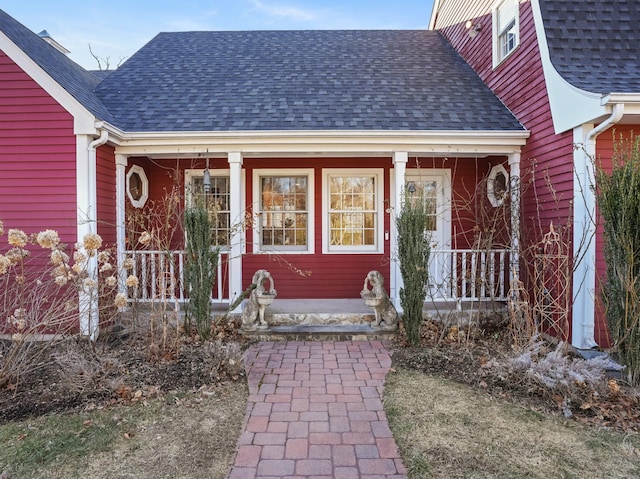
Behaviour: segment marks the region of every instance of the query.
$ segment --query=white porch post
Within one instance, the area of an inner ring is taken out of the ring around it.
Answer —
[[[245,228],[243,227],[245,219],[244,211],[242,209],[242,199],[245,192],[242,183],[242,167],[243,160],[241,152],[228,152],[228,161],[230,169],[230,215],[232,227],[229,263],[229,291],[230,303],[239,297],[243,290],[242,279],[242,258],[244,243]],[[235,310],[241,311],[241,305]]]
[[[572,345],[578,348],[589,349],[597,346],[594,336],[595,312],[596,253],[595,194],[592,187],[595,183],[595,172],[593,163],[595,156],[595,142],[587,142],[586,137],[594,126],[589,124],[574,128],[574,144],[578,146],[574,151],[573,203],[574,207],[573,232],[573,254],[574,260],[573,283],[572,328]]]
[[[391,215],[391,236],[390,249],[392,258],[397,259],[390,264],[392,264],[390,274],[390,296],[398,312],[402,313],[402,308],[400,304],[400,290],[403,285],[402,275],[400,271],[398,258],[396,257],[398,244],[397,237],[396,219],[403,205],[406,173],[406,167],[408,160],[408,152],[394,152],[393,157],[393,163],[395,172],[394,181],[394,196],[393,207]]]
[[[118,277],[118,292],[126,294],[127,290],[126,285],[126,280],[127,274],[122,266],[126,258],[125,231],[125,217],[126,185],[125,172],[128,160],[126,155],[119,154],[115,154],[116,174],[116,183],[115,187],[116,199],[116,242],[117,262],[119,270]]]
[[[97,185],[96,148],[108,141],[108,133],[103,130],[99,138],[95,139],[88,135],[76,135],[76,182],[77,204],[77,242],[82,245],[84,237],[88,234],[97,232]],[[96,340],[99,332],[99,315],[97,291],[88,289],[84,289],[79,292],[79,324],[80,334],[88,337],[92,340]],[[89,278],[97,278],[98,267],[96,255],[88,258],[86,267]]]
[[[520,278],[519,258],[520,248],[520,220],[521,198],[520,165],[521,156],[520,153],[511,153],[508,159],[510,169],[509,174],[510,180],[509,180],[511,207],[511,244],[510,267],[509,277],[511,282],[516,278]]]

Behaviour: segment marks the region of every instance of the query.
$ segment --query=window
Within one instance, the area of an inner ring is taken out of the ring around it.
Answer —
[[[258,251],[267,252],[273,251],[298,253],[303,252],[312,252],[313,237],[312,218],[312,173],[308,170],[256,170],[254,178],[254,194],[255,214],[257,218],[256,242]]]
[[[493,11],[493,53],[494,67],[500,63],[515,50],[519,43],[519,24],[518,20],[519,6],[519,0],[501,0],[495,4]]]
[[[370,170],[366,172],[359,170],[327,170],[325,174],[324,186],[325,190],[325,210],[323,218],[325,233],[323,237],[325,252],[369,252],[378,253],[382,252],[383,241],[381,236],[383,223],[382,212],[382,170]]]
[[[187,205],[201,204],[205,204],[209,213],[209,218],[212,225],[211,232],[212,244],[219,246],[226,247],[230,246],[230,235],[231,231],[230,216],[230,180],[227,171],[217,170],[210,170],[211,178],[211,184],[209,193],[205,195],[204,186],[204,170],[185,170],[185,181]]]
[[[491,168],[487,182],[487,196],[492,206],[495,207],[501,206],[504,202],[509,190],[509,175],[503,165],[497,165]]]
[[[427,217],[425,227],[425,231],[433,232],[437,230],[438,209],[437,211],[438,199],[437,195],[438,191],[438,182],[435,180],[420,180],[416,181],[408,181],[406,186],[408,195],[405,201],[424,201]]]
[[[148,198],[149,192],[149,187],[148,180],[143,168],[137,165],[133,165],[129,170],[126,176],[126,192],[132,205],[136,208],[142,208],[145,204]]]

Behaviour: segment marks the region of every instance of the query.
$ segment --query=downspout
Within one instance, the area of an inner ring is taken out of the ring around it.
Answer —
[[[87,183],[89,191],[89,203],[87,223],[87,232],[97,233],[97,148],[108,141],[109,134],[105,129],[101,129],[99,137],[88,144],[88,160]],[[90,340],[94,341],[97,339],[99,331],[99,307],[97,294],[95,291],[88,293],[81,291],[79,299],[80,307],[80,331],[82,335],[89,336]],[[87,272],[90,278],[97,279],[97,256],[92,256],[88,258],[87,267]],[[81,242],[83,238],[77,238]]]
[[[616,103],[613,107],[611,114],[608,118],[587,133],[584,140],[585,156],[585,170],[588,182],[583,189],[585,204],[588,216],[584,220],[585,236],[588,240],[587,249],[583,259],[586,263],[584,268],[583,287],[589,288],[585,291],[588,295],[582,296],[584,307],[582,322],[581,338],[574,336],[572,342],[579,347],[588,348],[593,348],[598,346],[595,340],[595,308],[596,286],[596,217],[597,213],[595,191],[590,186],[596,184],[595,166],[596,154],[596,140],[599,135],[621,120],[624,114],[624,104]],[[574,280],[574,287],[581,283]],[[574,293],[574,298],[580,296]],[[574,231],[574,241],[576,236]]]

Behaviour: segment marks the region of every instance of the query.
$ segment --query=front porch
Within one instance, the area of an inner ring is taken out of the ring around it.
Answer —
[[[117,252],[120,263],[131,257],[139,283],[136,288],[126,287],[121,277],[121,289],[133,302],[167,301],[180,311],[190,299],[185,282],[184,233],[177,229],[162,246],[138,243],[145,229],[127,230],[131,212],[145,213],[146,203],[175,197],[184,208],[197,195],[214,200],[217,221],[211,237],[223,241],[215,284],[210,299],[219,309],[228,309],[249,285],[255,270],[267,269],[274,279],[278,297],[267,313],[268,320],[278,324],[277,311],[292,315],[314,313],[321,304],[339,308],[351,301],[366,311],[359,294],[368,271],[377,270],[384,279],[384,287],[397,310],[401,312],[399,297],[403,284],[397,261],[397,235],[394,218],[403,203],[406,189],[412,184],[424,191],[432,205],[432,249],[428,266],[430,279],[425,306],[427,312],[476,310],[507,301],[510,275],[517,274],[519,237],[519,150],[527,134],[470,132],[436,135],[404,132],[351,134],[315,132],[305,134],[292,143],[290,134],[268,133],[242,138],[231,135],[219,144],[210,143],[218,136],[211,133],[179,139],[124,138],[115,149]],[[457,210],[460,199],[477,207],[501,209],[504,228],[494,242],[475,234],[478,219],[474,212]],[[485,194],[474,201],[475,191],[491,171],[501,171],[501,199],[495,205]],[[290,307],[303,304],[305,311],[294,311]],[[451,155],[452,144],[457,146],[455,155]],[[239,315],[242,304],[232,312]]]

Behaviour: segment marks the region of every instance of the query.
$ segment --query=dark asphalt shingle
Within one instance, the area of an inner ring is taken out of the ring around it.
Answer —
[[[577,87],[591,92],[603,94],[614,93],[640,93],[640,6],[637,0],[539,0],[552,63],[557,70],[568,82]]]
[[[218,131],[265,130],[524,130],[521,125],[439,33],[430,31],[254,31],[250,32],[188,32],[159,34],[98,86],[97,93],[113,115],[116,125],[125,131]]]
[[[92,113],[100,119],[110,122],[113,120],[108,110],[94,93],[94,89],[99,82],[99,78],[78,65],[30,30],[21,24],[6,13],[0,9],[0,30],[69,93]]]

